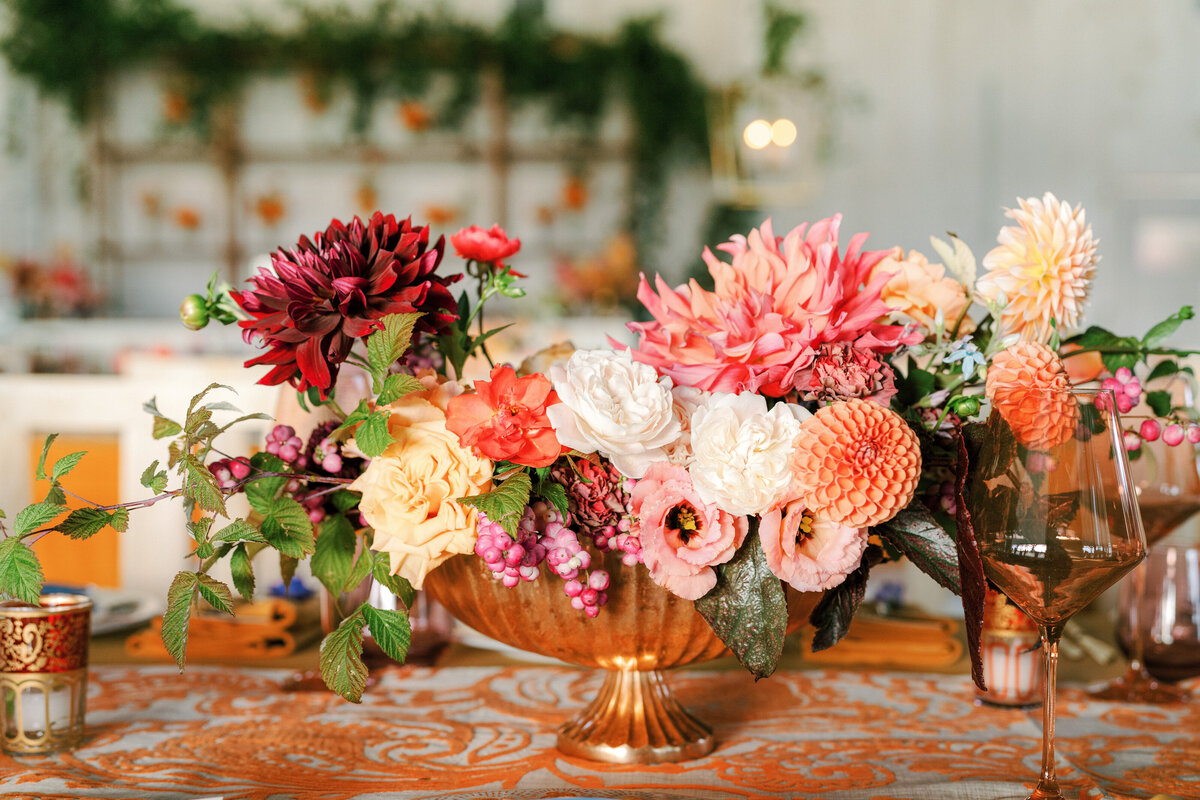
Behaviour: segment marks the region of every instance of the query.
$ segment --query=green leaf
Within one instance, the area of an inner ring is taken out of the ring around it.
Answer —
[[[408,615],[405,611],[393,610],[383,610],[364,604],[361,608],[365,621],[369,627],[371,636],[388,657],[399,663],[404,663],[411,640],[411,627]]]
[[[157,406],[156,397],[152,396],[149,400],[144,402],[142,407],[145,412],[153,416],[163,416]]]
[[[944,587],[958,595],[962,593],[955,540],[941,526],[919,498],[915,498],[910,504],[890,520],[877,526],[873,530],[893,545],[912,561],[916,566]]]
[[[1157,348],[1168,338],[1177,331],[1182,323],[1195,317],[1193,306],[1183,306],[1179,311],[1152,327],[1142,340],[1143,345],[1148,349]]]
[[[45,471],[45,463],[52,444],[57,438],[59,434],[55,433],[47,436],[44,442],[43,446],[35,472],[37,480],[44,480],[48,477]]]
[[[64,505],[44,502],[27,506],[18,513],[14,521],[14,529],[17,537],[25,536],[45,526],[62,513],[67,510]]]
[[[311,572],[332,595],[340,594],[352,569],[357,541],[353,527],[344,515],[333,515],[322,521],[315,545],[315,551],[311,561]]]
[[[332,690],[350,702],[359,703],[366,687],[367,669],[362,660],[364,618],[360,610],[345,618],[337,628],[324,639],[320,647],[319,668],[325,684]]]
[[[220,401],[212,403],[208,403],[203,406],[204,409],[208,411],[227,411],[240,412],[239,408],[231,403],[226,401]]]
[[[785,595],[780,579],[771,573],[766,561],[755,525],[744,543],[729,562],[716,567],[717,582],[715,587],[694,603],[695,607],[722,641],[757,679],[769,676],[774,672],[783,648],[788,616]]]
[[[377,405],[385,406],[415,391],[420,391],[426,387],[416,377],[405,374],[389,374],[384,380],[382,389],[376,400]]]
[[[56,483],[52,483],[49,488],[43,502],[49,504],[62,506],[66,507],[66,495],[61,486]]]
[[[185,454],[184,446],[178,441],[171,441],[168,446],[168,468],[173,468],[181,461]]]
[[[1156,417],[1165,417],[1169,416],[1172,410],[1172,399],[1170,393],[1164,390],[1148,391],[1145,396],[1145,400]]]
[[[367,359],[373,379],[373,391],[379,393],[383,388],[385,379],[392,365],[403,356],[409,347],[414,327],[422,314],[416,313],[390,314],[381,319],[382,327],[367,338]]]
[[[855,612],[864,598],[870,566],[882,557],[882,549],[875,545],[868,545],[859,566],[847,576],[841,584],[827,591],[810,615],[810,621],[815,627],[811,651],[816,652],[833,647],[848,631]]]
[[[236,394],[236,390],[227,385],[213,382],[191,398],[185,417],[190,420],[195,410],[203,398],[210,392],[217,389],[225,389]]]
[[[519,524],[531,494],[532,482],[527,472],[522,470],[513,473],[490,492],[474,496],[456,498],[460,504],[472,506],[486,514],[489,520],[498,524],[511,536],[515,538]]]
[[[37,604],[39,599],[44,578],[40,563],[34,551],[15,535],[0,540],[0,595],[17,599],[30,604]]]
[[[551,480],[540,480],[534,493],[552,505],[562,514],[564,519],[569,515],[569,505],[566,490],[563,485]]]
[[[212,542],[256,542],[265,543],[266,540],[255,526],[243,519],[236,519],[216,533],[212,538]]]
[[[109,512],[94,507],[83,507],[71,511],[69,515],[56,527],[73,540],[84,540],[96,534],[110,523],[112,516]]]
[[[189,571],[182,571],[177,574],[168,590],[167,607],[162,619],[161,637],[167,651],[182,671],[185,657],[188,638],[188,630],[192,604],[197,588],[197,573]]]
[[[340,592],[350,592],[360,585],[372,571],[374,559],[378,555],[365,548],[359,554]]]
[[[285,594],[290,594],[290,589],[298,564],[298,559],[281,553],[279,557],[281,580],[285,588]]]
[[[163,492],[166,488],[168,481],[168,476],[166,471],[158,470],[159,461],[155,460],[143,473],[140,480],[143,486],[158,494]]]
[[[336,510],[343,513],[352,509],[358,506],[361,500],[361,495],[343,489],[339,489],[328,496],[328,500]]]
[[[1169,359],[1161,361],[1151,370],[1146,379],[1145,385],[1162,378],[1177,374],[1180,370],[1179,362]]]
[[[214,521],[212,517],[202,517],[187,524],[187,528],[192,538],[198,542],[204,542],[209,540],[209,534]]]
[[[266,477],[252,474],[252,479],[245,486],[245,493],[250,506],[260,514],[267,514],[289,480],[286,475]],[[279,457],[266,453],[257,453],[251,459],[252,467],[262,473],[278,473],[289,471],[287,466]]]
[[[348,436],[354,427],[364,422],[370,415],[372,408],[368,400],[361,400],[355,410],[350,413],[341,424],[328,435],[336,440],[340,440]]]
[[[183,428],[176,422],[161,416],[155,416],[152,428],[152,435],[154,439],[160,439],[169,438],[177,435],[183,431]]]
[[[53,467],[51,481],[57,483],[77,466],[80,461],[86,453],[83,451],[79,451],[64,456],[56,461]]]
[[[233,614],[232,595],[228,586],[222,582],[206,574],[197,573],[199,595],[213,608],[224,613]]]
[[[196,455],[187,455],[182,460],[184,478],[183,487],[184,495],[192,500],[203,510],[223,515],[227,515],[223,493],[222,493],[215,477]]]
[[[124,532],[128,529],[129,511],[127,507],[118,507],[111,512],[108,524],[114,529],[119,532]]]
[[[406,608],[411,608],[415,600],[415,590],[407,579],[397,575],[393,575],[390,570],[390,559],[388,553],[374,553],[371,569],[374,579],[402,601]]]
[[[306,511],[300,503],[290,498],[279,498],[274,503],[260,524],[260,532],[269,544],[282,554],[295,558],[301,558],[315,551],[313,524]]]
[[[212,413],[203,408],[200,408],[189,414],[186,420],[185,427],[185,433],[189,438],[194,440],[202,438],[201,433],[202,428],[207,424],[211,422]],[[215,426],[211,426],[215,432]]]
[[[255,589],[255,580],[251,560],[248,555],[244,543],[239,543],[230,554],[230,566],[233,583],[236,590],[247,602],[252,602]]]
[[[1118,346],[1122,338],[1100,326],[1091,326],[1085,331],[1070,338],[1065,343],[1075,344],[1082,348],[1086,349]]]
[[[936,390],[937,386],[937,380],[935,375],[914,365],[909,368],[906,376],[896,375],[897,400],[904,407],[912,406]],[[956,370],[959,365],[955,364]]]
[[[370,459],[381,455],[394,440],[388,428],[389,412],[384,409],[377,409],[371,413],[355,432],[355,441],[359,450]]]

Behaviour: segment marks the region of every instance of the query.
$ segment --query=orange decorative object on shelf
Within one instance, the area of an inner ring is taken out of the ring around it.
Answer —
[[[354,200],[359,209],[366,211],[370,211],[378,206],[378,192],[374,184],[369,179],[363,179],[356,188],[354,194]]]
[[[424,216],[431,225],[446,225],[452,223],[458,219],[460,214],[459,208],[453,205],[437,204],[430,204],[424,207]]]
[[[202,216],[198,210],[189,206],[183,206],[175,209],[173,213],[173,218],[176,225],[181,228],[187,230],[196,230],[202,225]]]
[[[174,89],[164,92],[162,110],[164,119],[171,124],[182,124],[188,122],[192,116],[192,110],[190,102],[183,92]]]
[[[286,213],[286,205],[279,192],[274,191],[257,197],[254,204],[254,210],[257,216],[268,226],[274,226],[282,220]]]
[[[422,103],[410,100],[401,102],[398,107],[397,112],[404,127],[409,130],[418,132],[426,130],[432,126],[434,118],[433,113]]]
[[[580,210],[586,207],[589,201],[589,190],[586,182],[582,177],[575,175],[570,175],[563,186],[562,201],[564,207],[571,210]]]

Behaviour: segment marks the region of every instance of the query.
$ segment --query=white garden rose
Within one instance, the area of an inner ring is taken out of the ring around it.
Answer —
[[[801,420],[811,415],[807,410],[795,405],[779,403],[769,410],[764,396],[752,393],[733,394],[713,392],[693,414],[690,427],[692,457],[689,469],[695,488],[706,503],[714,503],[723,510],[733,514],[755,515],[767,511],[780,493],[788,487],[792,479],[790,462]]]
[[[547,408],[547,415],[561,443],[582,453],[598,452],[609,459],[623,475],[635,479],[643,477],[652,462],[666,460],[666,451],[680,436],[680,423],[675,414],[671,379],[659,376],[653,367],[633,361],[629,351],[582,350],[574,352],[566,363],[551,366],[549,376],[561,402]]]

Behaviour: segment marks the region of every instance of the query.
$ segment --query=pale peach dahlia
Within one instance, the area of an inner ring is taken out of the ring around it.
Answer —
[[[1051,338],[1053,319],[1060,329],[1074,329],[1079,325],[1097,258],[1095,240],[1080,205],[1073,208],[1047,192],[1042,199],[1019,199],[1019,209],[1007,209],[1006,215],[1019,224],[1004,227],[998,237],[999,244],[984,257],[983,265],[987,271],[977,282],[977,290],[987,301],[998,302],[1002,293],[1006,301],[998,321],[1000,334],[1019,333],[1023,340],[1045,342]]]

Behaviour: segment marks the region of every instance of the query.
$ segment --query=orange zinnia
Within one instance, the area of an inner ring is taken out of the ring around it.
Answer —
[[[869,400],[853,399],[823,407],[802,424],[793,459],[793,493],[815,514],[838,524],[858,528],[874,526],[890,519],[912,500],[921,468],[920,446],[916,435],[898,414]]]
[[[1067,373],[1056,353],[1047,346],[1034,342],[1018,342],[995,356],[988,370],[985,389],[996,410],[1010,427],[1018,442],[1032,450],[1047,450],[1068,440],[1074,433],[1078,420],[1077,404],[1070,393]]]
[[[474,383],[475,392],[454,397],[448,403],[446,425],[449,430],[456,434],[464,447],[472,447],[483,455],[495,461],[506,460],[523,466],[544,467],[554,462],[563,449],[546,414],[546,407],[560,402],[549,379],[539,373],[518,378],[512,366],[500,365],[491,370],[490,381],[478,380]]]

